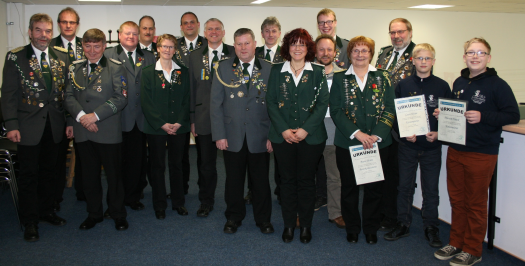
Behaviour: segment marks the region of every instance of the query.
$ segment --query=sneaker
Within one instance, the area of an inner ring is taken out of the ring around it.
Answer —
[[[406,237],[410,235],[409,227],[406,226],[400,222],[398,222],[397,226],[391,231],[388,233],[384,235],[384,239],[390,241],[394,241],[399,239],[403,237]]]
[[[440,260],[447,260],[452,258],[461,252],[461,249],[459,249],[455,247],[450,245],[446,245],[446,246],[436,251],[434,254],[435,257]]]
[[[315,200],[314,211],[318,211],[321,207],[327,206],[327,198],[325,197],[317,197],[316,202]]]
[[[439,248],[443,245],[441,240],[440,239],[439,234],[439,230],[437,227],[433,226],[428,226],[425,230],[425,236],[431,247]]]
[[[480,257],[474,256],[466,252],[461,252],[460,254],[455,257],[450,261],[450,265],[453,266],[458,266],[473,265],[481,261],[483,259]]]

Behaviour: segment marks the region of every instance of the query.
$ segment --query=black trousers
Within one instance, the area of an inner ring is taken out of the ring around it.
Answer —
[[[275,157],[275,152],[274,154],[274,180],[276,184],[275,191],[274,189],[274,194],[279,196],[280,194],[280,177],[278,171],[278,165],[277,161]],[[248,188],[251,192],[252,188],[251,178],[249,178],[249,176],[250,172],[248,170],[248,177],[247,175],[248,184]]]
[[[376,234],[380,226],[381,217],[380,206],[384,181],[370,183],[362,185],[356,185],[355,175],[349,149],[336,147],[336,156],[337,166],[340,173],[341,181],[341,210],[342,216],[346,224],[346,233],[360,233],[362,228],[365,234]],[[388,148],[379,149],[383,172],[385,172],[386,159],[388,158]],[[362,208],[362,220],[359,211],[359,194],[360,186],[364,186],[364,196]]]
[[[53,212],[53,202],[55,198],[55,194],[57,179],[55,168],[58,154],[59,144],[54,142],[51,127],[48,117],[43,134],[39,143],[33,146],[18,145],[18,159],[20,164],[19,173],[17,179],[19,191],[18,190],[19,204],[19,213],[22,224],[26,225],[31,224],[38,224],[39,216],[47,215]],[[25,138],[22,134],[20,138]]]
[[[285,228],[295,228],[297,216],[298,214],[301,227],[311,227],[314,211],[314,207],[316,196],[315,174],[319,160],[325,147],[325,143],[313,145],[308,144],[304,140],[298,143],[289,144],[284,141],[281,143],[272,143],[276,158],[278,162],[281,179],[281,207]]]
[[[192,133],[188,133],[187,135],[186,133],[186,138],[184,148],[183,158],[182,161],[182,165],[184,189],[184,193],[187,194],[188,192],[189,187],[190,171],[189,150],[190,144],[190,134]]]
[[[327,198],[327,177],[325,163],[324,157],[322,154],[321,157],[318,163],[316,174],[316,197],[320,197]]]
[[[271,191],[269,181],[269,153],[265,152],[259,153],[253,153],[249,152],[245,137],[243,146],[239,152],[223,151],[226,172],[225,195],[225,199],[227,206],[225,214],[227,220],[242,221],[246,215],[246,206],[244,202],[244,190],[246,171],[250,171],[248,175],[252,185],[253,207],[254,218],[257,223],[270,222],[272,208],[271,195]]]
[[[73,144],[75,152],[75,169],[74,186],[76,193],[77,199],[85,199],[85,195],[83,190],[82,179],[82,166],[78,149],[77,143],[73,141]]]
[[[397,220],[397,198],[398,192],[397,188],[399,184],[399,172],[398,153],[398,149],[399,143],[393,137],[391,146],[386,147],[388,150],[388,157],[386,160],[384,167],[384,173],[385,179],[382,193],[383,193],[381,204],[381,212],[383,216],[392,220]]]
[[[185,199],[183,181],[183,169],[182,162],[186,137],[189,133],[174,135],[157,135],[147,134],[150,162],[151,168],[149,171],[149,181],[152,188],[153,206],[155,211],[161,210],[165,210],[167,206],[165,178],[166,160],[166,149],[168,152],[168,163],[169,175],[171,194],[172,208],[184,207],[185,203]]]
[[[77,144],[82,164],[82,180],[84,193],[86,197],[87,209],[90,218],[99,219],[103,217],[103,208],[102,203],[103,195],[103,191],[101,183],[101,167],[103,165],[108,185],[107,197],[108,207],[110,215],[113,219],[126,217],[126,210],[124,206],[124,196],[125,194],[122,179],[122,174],[121,170],[122,164],[122,158],[121,143],[113,144],[103,144],[90,141],[84,141]]]
[[[69,143],[70,141],[64,133],[64,135],[62,140],[59,144],[56,168],[55,168],[57,179],[56,177],[55,192],[54,201],[59,202],[63,202],[63,193],[65,188],[66,182],[66,169],[67,155],[67,151],[69,147]]]
[[[199,181],[198,179],[199,191],[199,200],[201,204],[214,205],[215,192],[217,184],[217,171],[216,167],[217,151],[216,145],[212,138],[211,134],[207,135],[199,135],[196,137],[197,155],[197,162]]]
[[[122,132],[122,163],[121,167],[125,194],[124,202],[128,204],[139,201],[145,184],[147,184],[142,169],[144,165],[144,158],[146,150],[146,135],[140,131],[136,123],[132,130],[128,132]]]

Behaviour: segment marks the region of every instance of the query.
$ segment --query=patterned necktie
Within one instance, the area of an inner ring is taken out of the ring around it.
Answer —
[[[395,51],[394,54],[394,59],[390,65],[388,69],[388,72],[391,72],[394,68],[397,63],[399,52]]]
[[[250,75],[248,71],[248,67],[250,66],[250,63],[244,63],[242,64],[243,66],[243,71],[244,81],[247,88],[248,89],[249,89],[250,81],[249,83]]]
[[[93,73],[97,67],[97,64],[96,63],[93,63],[89,64],[90,68],[89,76],[89,80],[90,82],[93,75]]]
[[[265,58],[267,61],[271,61],[271,56],[270,55],[271,49],[267,49],[267,53],[265,57]]]
[[[211,75],[212,77],[214,72],[213,66],[216,64],[218,64],[219,60],[218,55],[218,51],[216,50],[214,50],[213,53],[214,55],[212,61],[212,68],[210,69]]]
[[[131,66],[132,64],[133,69],[135,69],[135,66],[134,61],[132,57],[133,52],[128,52],[128,57],[130,61]]]
[[[193,44],[194,43],[190,42],[189,52],[192,52],[194,49]]]
[[[70,41],[68,44],[68,52],[70,59],[74,60],[74,52],[72,47],[72,43]]]
[[[52,78],[50,72],[50,68],[48,63],[46,59],[46,54],[47,53],[43,52],[41,54],[41,69],[45,82],[48,92],[51,92],[52,88]]]

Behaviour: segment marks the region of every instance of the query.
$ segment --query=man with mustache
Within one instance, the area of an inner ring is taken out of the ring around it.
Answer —
[[[155,23],[154,19],[150,16],[146,15],[139,20],[139,42],[141,50],[146,50],[152,52],[155,56],[155,58],[158,58],[158,54],[157,47],[156,43],[153,42],[156,32]]]
[[[399,81],[414,74],[415,70],[411,55],[415,45],[412,41],[412,26],[410,22],[403,18],[396,18],[389,23],[389,32],[392,45],[381,48],[376,64],[376,68],[387,70],[390,77],[392,88],[395,88]],[[398,149],[399,136],[393,129],[392,132],[393,140],[388,149],[389,158],[387,159],[388,165],[385,167],[392,170],[385,173],[385,178],[381,208],[383,217],[380,230],[385,231],[389,231],[395,227],[397,222],[397,187],[399,182]]]
[[[56,180],[55,168],[57,161],[59,146],[65,131],[69,138],[73,137],[73,127],[66,127],[66,122],[63,105],[63,97],[66,84],[68,80],[67,69],[67,50],[60,48],[49,48],[53,30],[52,20],[47,14],[39,13],[30,17],[28,34],[31,44],[9,51],[6,57],[3,72],[1,107],[8,139],[17,144],[20,171],[17,177],[18,183],[19,217],[25,228],[24,235],[25,240],[31,242],[39,240],[38,226],[39,220],[56,226],[64,226],[67,222],[53,212],[53,205]]]

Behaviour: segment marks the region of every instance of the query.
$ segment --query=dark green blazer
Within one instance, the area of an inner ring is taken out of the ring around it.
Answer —
[[[358,129],[362,132],[371,135],[376,135],[383,140],[377,144],[380,149],[389,146],[392,141],[390,132],[395,118],[394,95],[394,90],[391,86],[389,77],[387,72],[382,70],[369,71],[366,85],[362,93],[356,81],[356,76],[352,74],[346,76],[345,72],[339,72],[334,75],[333,81],[330,93],[330,114],[336,126],[336,130],[334,144],[339,147],[347,149],[350,146],[362,144],[355,138],[351,141],[350,136]]]
[[[181,70],[176,70],[172,72],[171,84],[164,78],[163,70],[155,70],[155,63],[144,68],[142,72],[141,95],[141,103],[146,122],[144,125],[144,133],[156,135],[168,135],[161,127],[167,123],[178,123],[182,126],[177,130],[177,134],[182,134],[190,131],[190,121],[189,114],[190,94],[189,73],[187,68],[179,62],[175,62],[180,66]]]
[[[268,111],[271,121],[269,136],[270,141],[276,143],[282,143],[284,140],[281,133],[288,129],[302,128],[309,133],[305,139],[307,143],[313,145],[322,143],[326,141],[327,137],[324,120],[328,106],[329,95],[326,78],[323,66],[311,62],[313,70],[305,70],[297,87],[294,82],[292,75],[288,72],[280,73],[284,63],[273,64],[269,79],[267,95],[267,105]]]

